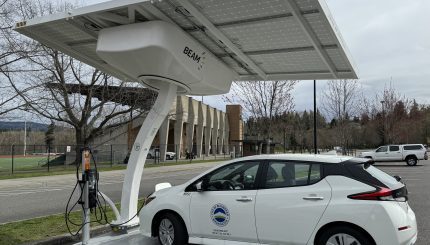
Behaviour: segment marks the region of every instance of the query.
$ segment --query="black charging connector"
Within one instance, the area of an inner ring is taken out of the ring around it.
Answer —
[[[93,169],[86,171],[88,176],[89,198],[89,208],[92,209],[97,207],[97,200],[98,186],[97,181],[99,177],[98,174],[97,170]]]

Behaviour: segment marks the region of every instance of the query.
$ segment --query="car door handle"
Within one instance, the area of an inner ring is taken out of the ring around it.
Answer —
[[[306,196],[308,197],[303,197],[304,200],[309,200],[313,201],[324,200],[324,197],[312,196]]]
[[[243,197],[241,198],[237,198],[236,201],[241,202],[251,202],[253,199],[249,197]]]

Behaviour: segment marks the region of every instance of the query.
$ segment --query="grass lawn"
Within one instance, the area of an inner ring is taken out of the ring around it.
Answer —
[[[72,166],[67,167],[69,168],[64,168],[64,166],[56,166],[51,168],[49,173],[46,167],[38,167],[44,171],[37,170],[37,168],[33,168],[34,172],[30,169],[26,172],[20,172],[12,174],[9,172],[11,171],[2,173],[0,168],[0,180],[5,179],[11,179],[22,178],[35,177],[56,175],[73,174],[77,170]],[[150,168],[168,166],[180,165],[202,163],[210,162],[214,162],[225,161],[222,159],[213,159],[211,160],[194,160],[190,163],[189,161],[172,161],[156,164],[150,164],[146,163],[145,168]],[[108,171],[121,170],[126,169],[127,165],[113,165],[111,168],[109,163],[101,163],[97,165],[100,166],[99,171]]]
[[[14,169],[24,169],[39,168],[39,167],[47,162],[47,156],[36,156],[34,157],[18,157],[14,158]],[[11,171],[12,163],[12,158],[0,158],[0,171]]]
[[[61,235],[68,234],[68,232],[63,214],[59,214],[22,221],[21,221],[0,225],[0,244],[5,244],[12,245],[19,244],[48,239],[48,238]],[[78,224],[82,222],[81,218],[82,216],[81,211],[76,211],[71,214],[70,218],[74,223]],[[108,207],[106,214],[110,223],[114,217],[112,210]],[[79,227],[71,225],[71,230],[75,233]],[[101,225],[97,223],[92,223],[90,227],[94,228]],[[143,204],[143,199],[139,201],[138,208]],[[91,220],[93,221],[96,219],[92,213]],[[119,208],[119,204],[115,205]]]

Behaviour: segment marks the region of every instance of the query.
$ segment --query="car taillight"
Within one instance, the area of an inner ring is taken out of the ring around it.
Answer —
[[[387,188],[381,187],[377,187],[376,191],[362,193],[352,194],[354,195],[349,195],[348,198],[358,200],[366,200],[387,201],[396,201],[403,202],[407,201],[407,193],[406,189],[402,189],[406,187],[404,187],[398,190],[394,191],[391,190]]]

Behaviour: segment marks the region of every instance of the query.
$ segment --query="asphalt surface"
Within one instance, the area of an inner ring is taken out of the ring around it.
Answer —
[[[34,218],[48,215],[64,213],[67,201],[76,183],[76,176],[72,174],[65,175],[7,180],[0,180],[0,224],[10,222]],[[156,184],[163,182],[168,182],[174,185],[182,184],[207,169],[219,163],[206,163],[202,164],[194,164],[180,165],[167,167],[151,168],[146,169],[142,178],[139,197],[145,197],[152,193]],[[115,202],[120,202],[124,175],[124,170],[116,171],[101,172],[99,186],[101,191],[109,197]],[[77,191],[72,199],[76,200],[78,195]]]
[[[3,223],[26,219],[64,212],[66,202],[74,185],[75,177],[72,175],[61,176],[41,177],[17,180],[4,180],[0,181],[0,224]],[[377,163],[375,166],[392,175],[398,175],[402,177],[409,191],[409,204],[415,212],[417,217],[419,231],[418,240],[416,245],[428,245],[430,240],[430,161],[420,161],[418,165],[414,167],[408,167],[404,162],[394,163]],[[218,163],[207,163],[203,164],[187,165],[148,169],[143,177],[140,190],[140,196],[146,196],[152,192],[155,184],[162,182],[169,182],[173,184],[181,184],[205,170],[217,164]],[[123,171],[101,172],[101,190],[116,202],[120,201],[123,177]]]

